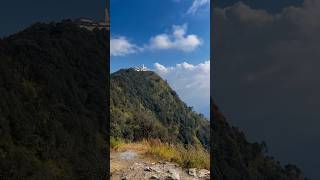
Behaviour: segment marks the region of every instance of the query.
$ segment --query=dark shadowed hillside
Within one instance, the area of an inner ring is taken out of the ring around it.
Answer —
[[[111,96],[110,102],[111,118],[111,135],[117,137],[135,141],[138,141],[144,139],[154,138],[169,142],[177,142],[185,144],[201,144],[208,148],[209,148],[209,121],[199,114],[195,112],[183,102],[179,98],[175,91],[170,88],[167,82],[163,80],[155,73],[151,71],[145,71],[139,72],[132,69],[124,69],[111,74]]]
[[[108,32],[100,30],[90,31],[79,28],[70,21],[65,21],[61,23],[36,24],[19,33],[1,40],[0,47],[0,179],[102,179],[104,171],[102,164],[104,160],[103,155],[103,149],[106,143],[105,139],[106,111],[107,76],[109,73],[107,69]]]
[[[220,180],[296,180],[302,179],[302,172],[294,165],[289,164],[283,167],[279,164],[281,163],[272,157],[267,156],[267,148],[265,143],[249,143],[246,139],[244,133],[237,128],[230,126],[215,104],[213,102],[213,122],[214,120],[212,135],[213,133],[213,140],[211,145],[213,149],[213,154],[212,171],[213,169],[215,179]]]

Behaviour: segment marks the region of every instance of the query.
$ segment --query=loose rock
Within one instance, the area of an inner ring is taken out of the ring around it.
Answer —
[[[159,177],[156,175],[152,175],[150,178],[150,180],[159,180]]]
[[[210,180],[210,171],[203,169],[194,169],[196,168],[185,169],[175,163],[163,161],[157,162],[151,162],[145,159],[141,159],[142,155],[139,155],[133,159],[128,160],[122,158],[117,154],[111,154],[118,159],[112,159],[117,163],[118,167],[116,168],[122,167],[118,165],[122,165],[123,168],[116,171],[112,173],[111,180],[143,180],[147,179],[152,180],[183,180]],[[123,166],[128,164],[128,166]]]
[[[188,170],[188,174],[192,176],[197,177],[196,169],[195,168],[191,168]]]
[[[151,171],[153,170],[149,167],[147,167],[143,170],[146,171]]]
[[[168,171],[171,175],[171,178],[175,180],[179,180],[180,178],[179,172],[177,172],[177,171],[173,169],[169,169]]]
[[[210,177],[210,171],[209,171],[205,169],[200,169],[198,172],[198,177],[202,178],[209,177]]]

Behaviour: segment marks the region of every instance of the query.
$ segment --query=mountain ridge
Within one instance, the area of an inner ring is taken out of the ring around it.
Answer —
[[[201,144],[209,150],[209,121],[202,115],[193,111],[192,108],[187,106],[171,88],[167,82],[154,72],[150,71],[136,71],[131,68],[129,69],[123,69],[111,74],[110,82],[111,86],[110,104],[111,112],[111,135],[112,135],[126,139],[137,140],[144,138],[158,138],[165,141],[179,142],[183,144]],[[135,126],[137,122],[142,123],[145,127],[139,126]],[[139,134],[139,131],[150,132],[145,134]],[[122,133],[118,127],[125,129]]]
[[[213,138],[211,142],[212,152],[211,164],[213,165],[211,171],[213,171],[214,179],[221,180],[231,180],[235,179],[242,180],[257,180],[255,179],[264,180],[298,180],[302,179],[306,180],[301,171],[295,164],[288,164],[283,167],[275,158],[268,155],[267,150],[266,142],[257,143],[248,142],[244,133],[237,128],[230,125],[213,100],[212,100],[213,125],[211,134]]]
[[[9,179],[49,179],[102,179],[107,176],[103,166],[105,159],[104,153],[106,148],[106,127],[107,107],[105,98],[107,90],[108,59],[107,50],[109,48],[107,32],[98,30],[89,31],[80,28],[69,19],[61,22],[43,23],[36,23],[20,32],[1,39],[0,44],[0,130],[0,178]]]

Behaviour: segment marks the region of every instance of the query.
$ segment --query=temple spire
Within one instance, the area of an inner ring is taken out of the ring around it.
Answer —
[[[106,29],[109,30],[110,30],[110,20],[109,11],[108,7],[109,7],[107,3],[105,10],[105,17]]]

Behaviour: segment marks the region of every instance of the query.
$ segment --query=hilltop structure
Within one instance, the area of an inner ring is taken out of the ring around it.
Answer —
[[[110,30],[110,20],[108,7],[106,7],[105,10],[105,19],[104,21],[100,21],[98,22],[93,20],[89,18],[84,18],[86,17],[80,18],[75,20],[75,23],[79,25],[79,27],[84,28],[91,31],[96,28],[101,30],[102,29]]]
[[[107,30],[110,30],[110,20],[109,9],[107,6],[105,9],[105,21]]]
[[[143,66],[145,65],[143,63],[142,67],[139,67],[133,68],[137,71],[147,71],[147,67]]]

